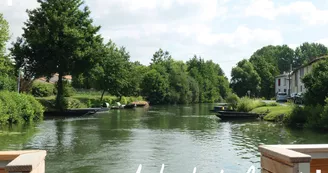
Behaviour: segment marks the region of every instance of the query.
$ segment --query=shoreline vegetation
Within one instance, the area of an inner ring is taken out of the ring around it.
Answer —
[[[69,108],[91,107],[100,106],[104,102],[112,103],[119,102],[124,104],[135,101],[148,100],[152,105],[160,104],[216,103],[224,101],[229,102],[233,110],[266,114],[264,120],[275,121],[280,121],[289,126],[320,128],[328,128],[328,100],[326,99],[328,91],[328,58],[313,65],[312,71],[308,73],[301,79],[307,91],[304,95],[304,107],[288,104],[284,106],[277,104],[265,104],[261,100],[246,98],[245,95],[254,98],[261,98],[270,99],[275,97],[275,76],[301,67],[319,57],[328,56],[328,49],[324,44],[304,42],[294,50],[287,45],[264,46],[253,53],[249,58],[240,61],[232,68],[230,82],[219,64],[212,60],[204,60],[210,58],[224,58],[224,55],[220,57],[202,57],[198,55],[190,56],[188,61],[177,60],[189,58],[185,57],[174,57],[167,51],[160,49],[153,54],[149,65],[144,65],[137,61],[131,61],[130,53],[125,47],[116,45],[112,40],[105,41],[104,37],[98,33],[101,27],[94,24],[91,16],[91,12],[82,0],[58,0],[56,1],[38,1],[39,7],[27,10],[28,18],[23,27],[23,34],[14,41],[6,54],[6,45],[10,38],[9,24],[0,12],[0,89],[1,93],[0,114],[0,121],[6,121],[12,123],[42,119],[44,109],[63,111]],[[47,83],[53,75],[57,75],[57,80],[54,84]],[[12,93],[18,89],[16,81],[20,75],[19,90],[21,94]],[[47,79],[47,82],[36,82],[41,78]],[[79,92],[83,90],[90,91],[91,88],[97,92]],[[65,76],[70,76],[71,80],[64,79]]]

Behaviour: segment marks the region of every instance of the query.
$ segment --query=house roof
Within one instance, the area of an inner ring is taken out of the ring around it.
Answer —
[[[48,82],[46,77],[41,77],[37,79],[36,80],[44,82],[55,83],[57,82],[59,78],[59,73],[58,75],[57,73],[53,75],[49,80]],[[72,76],[70,75],[65,75],[67,76],[63,76],[64,81],[65,80],[69,80],[68,81],[72,80]]]
[[[299,67],[292,71],[294,72],[290,73],[293,74],[300,69],[310,65],[320,60],[322,60],[326,58],[328,58],[328,55],[324,55],[326,56],[319,57],[314,59],[308,63]]]

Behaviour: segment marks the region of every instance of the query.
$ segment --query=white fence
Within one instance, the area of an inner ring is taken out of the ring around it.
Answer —
[[[246,173],[255,173],[255,167],[253,166],[251,166]],[[142,170],[142,164],[140,164],[136,172],[137,173],[143,173],[141,172]],[[164,173],[164,169],[165,165],[163,163],[161,168],[160,173]],[[193,173],[197,173],[197,168],[195,167],[194,166]],[[224,170],[221,170],[220,173],[224,173]]]

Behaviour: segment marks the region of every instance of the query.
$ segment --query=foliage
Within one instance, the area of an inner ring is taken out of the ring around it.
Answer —
[[[67,81],[63,81],[63,96],[66,97],[70,97],[74,95],[76,91],[75,90],[72,86],[71,83],[70,83]]]
[[[307,90],[304,96],[306,105],[315,105],[317,104],[324,105],[326,97],[328,97],[328,59],[325,59],[313,65],[313,68],[311,72],[306,75],[303,79],[304,86],[308,89]]]
[[[145,76],[141,84],[142,91],[142,95],[145,96],[146,100],[150,101],[151,104],[156,104],[163,103],[165,100],[165,98],[167,95],[166,91],[168,90],[168,81],[167,77],[163,76],[157,71],[154,69],[151,70],[145,74]]]
[[[238,62],[237,67],[232,68],[231,77],[231,87],[234,92],[239,96],[244,96],[246,95],[249,90],[253,96],[258,94],[260,89],[261,79],[257,72],[255,70],[252,64],[248,61],[244,59],[243,61]]]
[[[237,111],[242,112],[249,112],[254,109],[258,107],[266,106],[265,105],[265,103],[258,99],[252,99],[248,97],[244,97],[240,99],[237,105]]]
[[[310,61],[314,60],[314,58],[320,57],[328,54],[328,50],[326,46],[322,44],[318,43],[310,43],[306,42],[296,48],[295,53],[294,63],[293,66],[296,67],[300,67],[300,66],[310,62]]]
[[[292,127],[303,127],[307,120],[307,116],[311,114],[311,111],[309,111],[309,107],[302,107],[295,105],[293,108],[291,113],[285,116],[283,120],[284,124],[285,124]]]
[[[0,122],[1,124],[5,124],[29,122],[35,121],[42,120],[44,110],[41,104],[33,97],[29,95],[14,93],[16,92],[1,91],[0,94]]]
[[[203,103],[204,102],[215,102],[226,98],[230,92],[228,79],[225,77],[223,71],[219,65],[210,60],[211,61],[206,61],[199,57],[195,56],[187,62],[187,70],[190,76],[196,80],[198,84],[198,88],[199,102]]]
[[[10,38],[9,35],[9,25],[7,21],[3,18],[3,14],[1,12],[0,15],[0,59],[4,53],[6,45],[6,43],[9,39]]]
[[[226,98],[226,102],[230,105],[233,110],[235,110],[237,107],[237,105],[240,100],[240,99],[237,95],[233,93],[229,93],[227,97]]]
[[[99,90],[103,90],[103,94],[106,91],[113,95],[117,96],[130,95],[129,90],[130,86],[129,79],[134,76],[130,76],[131,64],[129,61],[130,56],[126,51],[124,47],[118,48],[111,40],[104,46],[104,56],[101,60],[101,63],[97,64],[97,66],[93,69],[91,73],[94,80],[94,87]]]
[[[37,77],[42,76],[50,76],[55,73],[59,74],[57,98],[57,105],[59,109],[63,109],[60,101],[63,91],[62,76],[69,74],[77,74],[89,70],[99,59],[102,53],[101,49],[102,39],[97,33],[99,31],[100,27],[92,25],[93,20],[89,18],[91,11],[84,5],[82,0],[49,0],[45,1],[38,1],[41,6],[33,10],[28,10],[28,20],[25,24],[24,31],[22,38],[18,38],[11,51],[18,67],[24,67],[25,70]]]
[[[0,74],[0,91],[3,90],[11,91],[15,91],[17,86],[16,80],[12,78],[11,78],[7,75],[6,76],[5,74],[1,76]]]
[[[57,91],[56,92],[56,88],[55,85],[50,83],[40,82],[35,81],[34,83],[33,81],[32,90],[32,95],[36,97],[46,97],[50,96],[55,95]]]

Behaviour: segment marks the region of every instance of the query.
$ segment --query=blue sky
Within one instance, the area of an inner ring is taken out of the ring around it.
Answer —
[[[328,1],[322,0],[311,1],[277,0],[166,0],[85,0],[86,4],[90,7],[95,24],[102,26],[101,33],[106,40],[111,39],[121,46],[125,46],[130,53],[131,59],[145,64],[149,63],[154,52],[161,48],[169,51],[175,59],[186,61],[196,54],[205,59],[211,59],[215,62],[220,64],[228,78],[232,68],[240,59],[249,58],[252,53],[263,46],[286,44],[294,48],[304,42],[318,42],[328,45]],[[24,10],[38,7],[36,0],[12,0],[12,6],[7,5],[8,0],[0,0],[0,11],[10,23],[12,40],[21,35],[23,23],[28,18]]]

